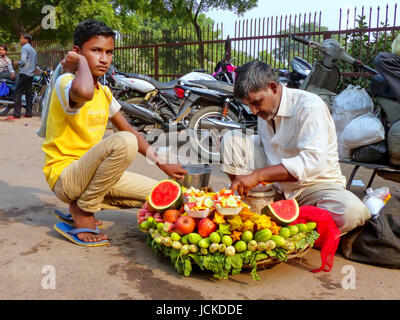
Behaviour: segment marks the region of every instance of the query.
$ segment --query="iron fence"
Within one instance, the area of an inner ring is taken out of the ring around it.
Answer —
[[[386,6],[373,9],[364,7],[344,10],[340,9],[337,30],[328,30],[322,20],[322,11],[311,13],[305,13],[236,21],[234,36],[230,38],[229,55],[234,58],[234,65],[241,65],[251,60],[257,59],[265,61],[275,69],[282,68],[289,68],[291,59],[295,56],[299,56],[311,63],[316,59],[316,52],[304,45],[292,41],[289,35],[294,34],[319,42],[329,38],[334,38],[339,41],[341,45],[355,57],[370,65],[374,56],[381,51],[389,51],[391,43],[400,29],[397,19],[397,3],[392,7]],[[121,71],[145,74],[161,81],[167,81],[180,76],[197,68],[203,68],[209,73],[213,72],[217,62],[222,59],[225,52],[225,43],[227,39],[224,35],[222,23],[208,26],[202,28],[202,38],[200,42],[193,28],[185,26],[164,32],[162,38],[156,39],[153,33],[117,34],[115,45],[114,63]],[[72,47],[72,42],[46,41],[33,41],[38,54],[38,65],[43,66],[50,66],[55,67],[65,55],[68,49]],[[12,60],[19,59],[20,52],[12,52],[8,54]],[[347,71],[346,76],[358,76],[363,74]]]

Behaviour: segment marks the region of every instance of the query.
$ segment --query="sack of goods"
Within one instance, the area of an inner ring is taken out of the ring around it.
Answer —
[[[388,134],[388,141],[389,157],[389,161],[394,165],[400,165],[400,120],[396,122],[390,127]]]
[[[385,140],[385,130],[382,124],[378,118],[372,113],[367,113],[356,118],[351,121],[344,129],[340,137],[340,142],[341,148],[339,148],[339,153],[342,152],[341,156],[342,158],[346,157],[347,158],[350,156],[351,150],[359,147],[368,145],[376,143]]]
[[[334,99],[332,107],[332,117],[335,123],[336,129],[338,136],[341,134],[344,129],[352,120],[361,115],[373,111],[373,102],[371,98],[368,94],[365,89],[358,86],[348,85],[348,87],[343,91]]]

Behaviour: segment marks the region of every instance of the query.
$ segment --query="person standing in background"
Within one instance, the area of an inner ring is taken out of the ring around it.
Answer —
[[[18,119],[21,117],[21,99],[23,94],[25,94],[26,100],[26,108],[25,117],[32,117],[32,85],[33,77],[36,66],[37,56],[36,51],[31,45],[32,38],[30,34],[22,33],[19,40],[21,45],[21,60],[13,62],[15,65],[20,67],[20,72],[16,90],[15,95],[15,100],[14,111],[13,116],[8,117],[7,120]]]

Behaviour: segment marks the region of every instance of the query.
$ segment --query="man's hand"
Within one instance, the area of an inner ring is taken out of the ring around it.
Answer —
[[[66,56],[61,62],[62,65],[65,71],[73,73],[76,71],[77,71],[80,59],[85,59],[85,57],[79,54],[74,51],[69,51]]]
[[[243,198],[246,196],[248,192],[260,182],[257,172],[258,171],[253,171],[252,173],[248,175],[236,176],[231,185],[230,190],[235,191],[237,191],[239,195]]]
[[[159,164],[159,168],[168,175],[168,176],[179,180],[179,179],[183,179],[184,177],[188,172],[185,170],[184,170],[180,164]]]

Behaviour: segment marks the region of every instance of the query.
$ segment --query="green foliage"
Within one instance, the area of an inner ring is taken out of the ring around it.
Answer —
[[[372,32],[369,34],[366,30],[368,26],[365,16],[358,16],[357,21],[357,32],[348,35],[340,41],[343,48],[347,42],[347,47],[346,52],[354,58],[359,60],[373,68],[374,68],[373,62],[376,56],[381,52],[391,52],[391,45],[399,32]],[[341,81],[338,87],[338,92],[344,90],[348,84],[359,85],[362,87],[367,88],[370,83],[370,77],[342,77]],[[341,72],[360,72],[361,70],[348,64],[341,63],[340,68]],[[381,27],[387,27],[388,25],[382,22],[381,23]]]
[[[282,40],[278,40],[278,47],[273,50],[270,57],[269,56],[271,63],[268,63],[273,66],[276,65],[275,69],[280,68],[285,68],[288,64],[294,57],[299,56],[303,57],[310,63],[317,58],[317,52],[308,46],[301,43],[293,40],[290,37],[286,36]],[[302,33],[311,32],[315,30],[323,32],[324,31],[328,31],[328,28],[324,26],[321,26],[317,23],[303,23],[301,26],[289,25],[289,27],[279,32],[279,35],[288,35],[298,33]],[[309,40],[317,42],[321,41],[321,35],[313,35],[304,37]]]

